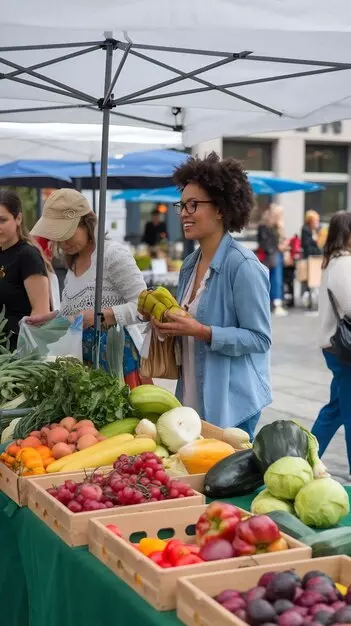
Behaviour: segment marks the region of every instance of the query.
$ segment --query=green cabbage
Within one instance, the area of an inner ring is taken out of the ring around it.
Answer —
[[[296,513],[303,523],[309,526],[313,526],[319,528],[329,528],[335,526],[340,520],[343,517],[349,513],[349,500],[347,492],[340,483],[330,478],[316,479],[304,486],[299,492],[295,501],[295,509]]]
[[[301,488],[308,483],[313,480],[313,472],[311,467],[307,461],[300,457],[283,457],[272,464],[267,470],[264,475],[264,483],[273,496],[277,498],[282,498],[288,500],[294,500]]]
[[[270,493],[268,489],[265,489],[256,496],[251,505],[251,512],[256,515],[260,515],[269,513],[276,510],[282,510],[295,515],[293,504],[289,502],[276,498]]]

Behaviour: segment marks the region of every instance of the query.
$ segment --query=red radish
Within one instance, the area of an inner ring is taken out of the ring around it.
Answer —
[[[39,439],[41,436],[41,432],[39,431],[33,431],[29,433],[29,437],[35,437]]]
[[[50,431],[50,428],[48,427],[42,427],[41,431],[40,432],[42,437],[43,435],[47,436]]]
[[[71,449],[69,445],[65,443],[61,442],[54,445],[51,450],[52,455],[55,459],[59,459],[65,456],[67,456],[71,454]]]
[[[71,453],[72,453],[76,452],[76,448],[75,444],[68,444],[68,446],[70,449]]]
[[[58,427],[60,425],[57,423],[52,423],[52,425],[51,423],[49,427],[50,429],[51,430],[52,430]]]
[[[91,434],[86,434],[84,435],[78,439],[77,446],[78,450],[82,450],[92,446],[93,445],[97,443],[97,440],[95,436]]]
[[[75,500],[71,500],[68,505],[68,509],[72,512],[74,513],[78,513],[83,511],[83,508],[81,504]]]
[[[98,442],[103,441],[107,438],[101,435],[99,435],[98,434],[97,439]]]
[[[75,444],[77,442],[78,438],[78,432],[70,432],[69,436],[68,437],[67,442],[70,444]]]
[[[69,434],[67,430],[63,427],[57,426],[54,430],[50,431],[50,432],[47,437],[48,446],[51,448],[56,444],[59,443],[66,443],[68,439]]]
[[[77,423],[77,421],[75,418],[71,417],[64,417],[60,422],[60,426],[66,428],[70,433]]]

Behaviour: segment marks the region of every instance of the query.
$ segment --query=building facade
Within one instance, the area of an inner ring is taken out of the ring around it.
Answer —
[[[269,133],[235,138],[225,137],[202,143],[193,148],[193,152],[202,156],[214,150],[224,157],[232,156],[243,162],[247,170],[255,175],[276,176],[309,182],[318,182],[325,188],[320,191],[306,194],[302,192],[285,193],[275,196],[274,200],[284,207],[286,234],[290,236],[300,232],[306,210],[315,209],[320,213],[322,222],[328,222],[335,211],[351,209],[351,121],[343,121],[311,128],[302,128],[295,131],[286,131],[279,133]],[[262,198],[261,201],[269,201],[269,198]]]

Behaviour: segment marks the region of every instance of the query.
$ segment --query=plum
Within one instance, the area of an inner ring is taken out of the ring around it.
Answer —
[[[229,589],[223,591],[214,598],[217,602],[221,604],[227,600],[228,600],[235,597],[240,597],[240,593],[237,591]]]
[[[335,612],[342,608],[344,608],[346,605],[345,601],[339,600],[335,602],[331,605],[331,607]]]
[[[244,597],[247,604],[250,602],[255,600],[264,598],[266,591],[265,587],[262,587],[258,586],[251,589],[245,593]]]
[[[274,601],[278,599],[284,599],[291,600],[294,598],[295,592],[297,585],[296,577],[290,572],[283,572],[276,574],[271,580],[268,585],[266,589],[266,594],[265,598],[269,601]]]
[[[304,607],[311,607],[316,604],[319,603],[323,603],[325,599],[323,595],[316,591],[308,590],[309,591],[304,591],[302,595],[297,599],[297,604]]]
[[[335,613],[334,617],[334,621],[338,623],[344,624],[348,624],[351,623],[351,606],[347,606],[340,609]]]
[[[311,579],[318,578],[322,578],[328,580],[331,585],[333,586],[334,584],[333,580],[326,574],[322,571],[314,570],[315,571],[311,571],[306,574],[305,575],[302,580],[302,586],[305,587],[309,581]]]
[[[316,613],[313,615],[314,621],[315,621],[323,626],[327,626],[331,624],[332,622],[331,620],[334,613],[335,612],[330,613],[330,612],[323,610],[325,611],[320,611]]]
[[[273,607],[267,600],[262,599],[258,599],[251,602],[246,608],[247,618],[250,624],[254,626],[259,626],[267,622],[274,621],[276,617],[275,611]]]
[[[266,573],[262,575],[258,582],[258,585],[256,586],[263,587],[267,587],[271,580],[276,576],[276,572],[270,571],[271,572],[266,572]]]
[[[275,601],[273,605],[277,615],[279,615],[284,612],[288,610],[293,608],[294,606],[292,602],[286,599],[279,599]]]
[[[237,610],[246,608],[246,604],[244,600],[241,597],[237,596],[238,597],[234,597],[230,598],[222,603],[222,606],[232,613],[235,613]]]
[[[305,618],[301,615],[293,608],[286,611],[279,616],[278,621],[278,626],[304,626],[305,622]]]
[[[246,616],[247,618],[246,610],[244,609],[238,609],[238,610],[234,612],[234,615],[244,622],[246,622]]]

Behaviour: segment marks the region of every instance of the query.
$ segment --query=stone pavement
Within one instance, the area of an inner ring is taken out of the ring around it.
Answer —
[[[329,388],[331,377],[325,363],[317,342],[317,318],[313,315],[307,314],[302,311],[293,311],[288,317],[273,319],[272,373],[273,403],[263,411],[259,426],[280,419],[296,418],[310,430],[320,409],[329,400]],[[331,473],[345,480],[348,475],[348,467],[343,429],[340,429],[332,441],[323,459]],[[169,381],[158,382],[174,392],[174,384]]]

